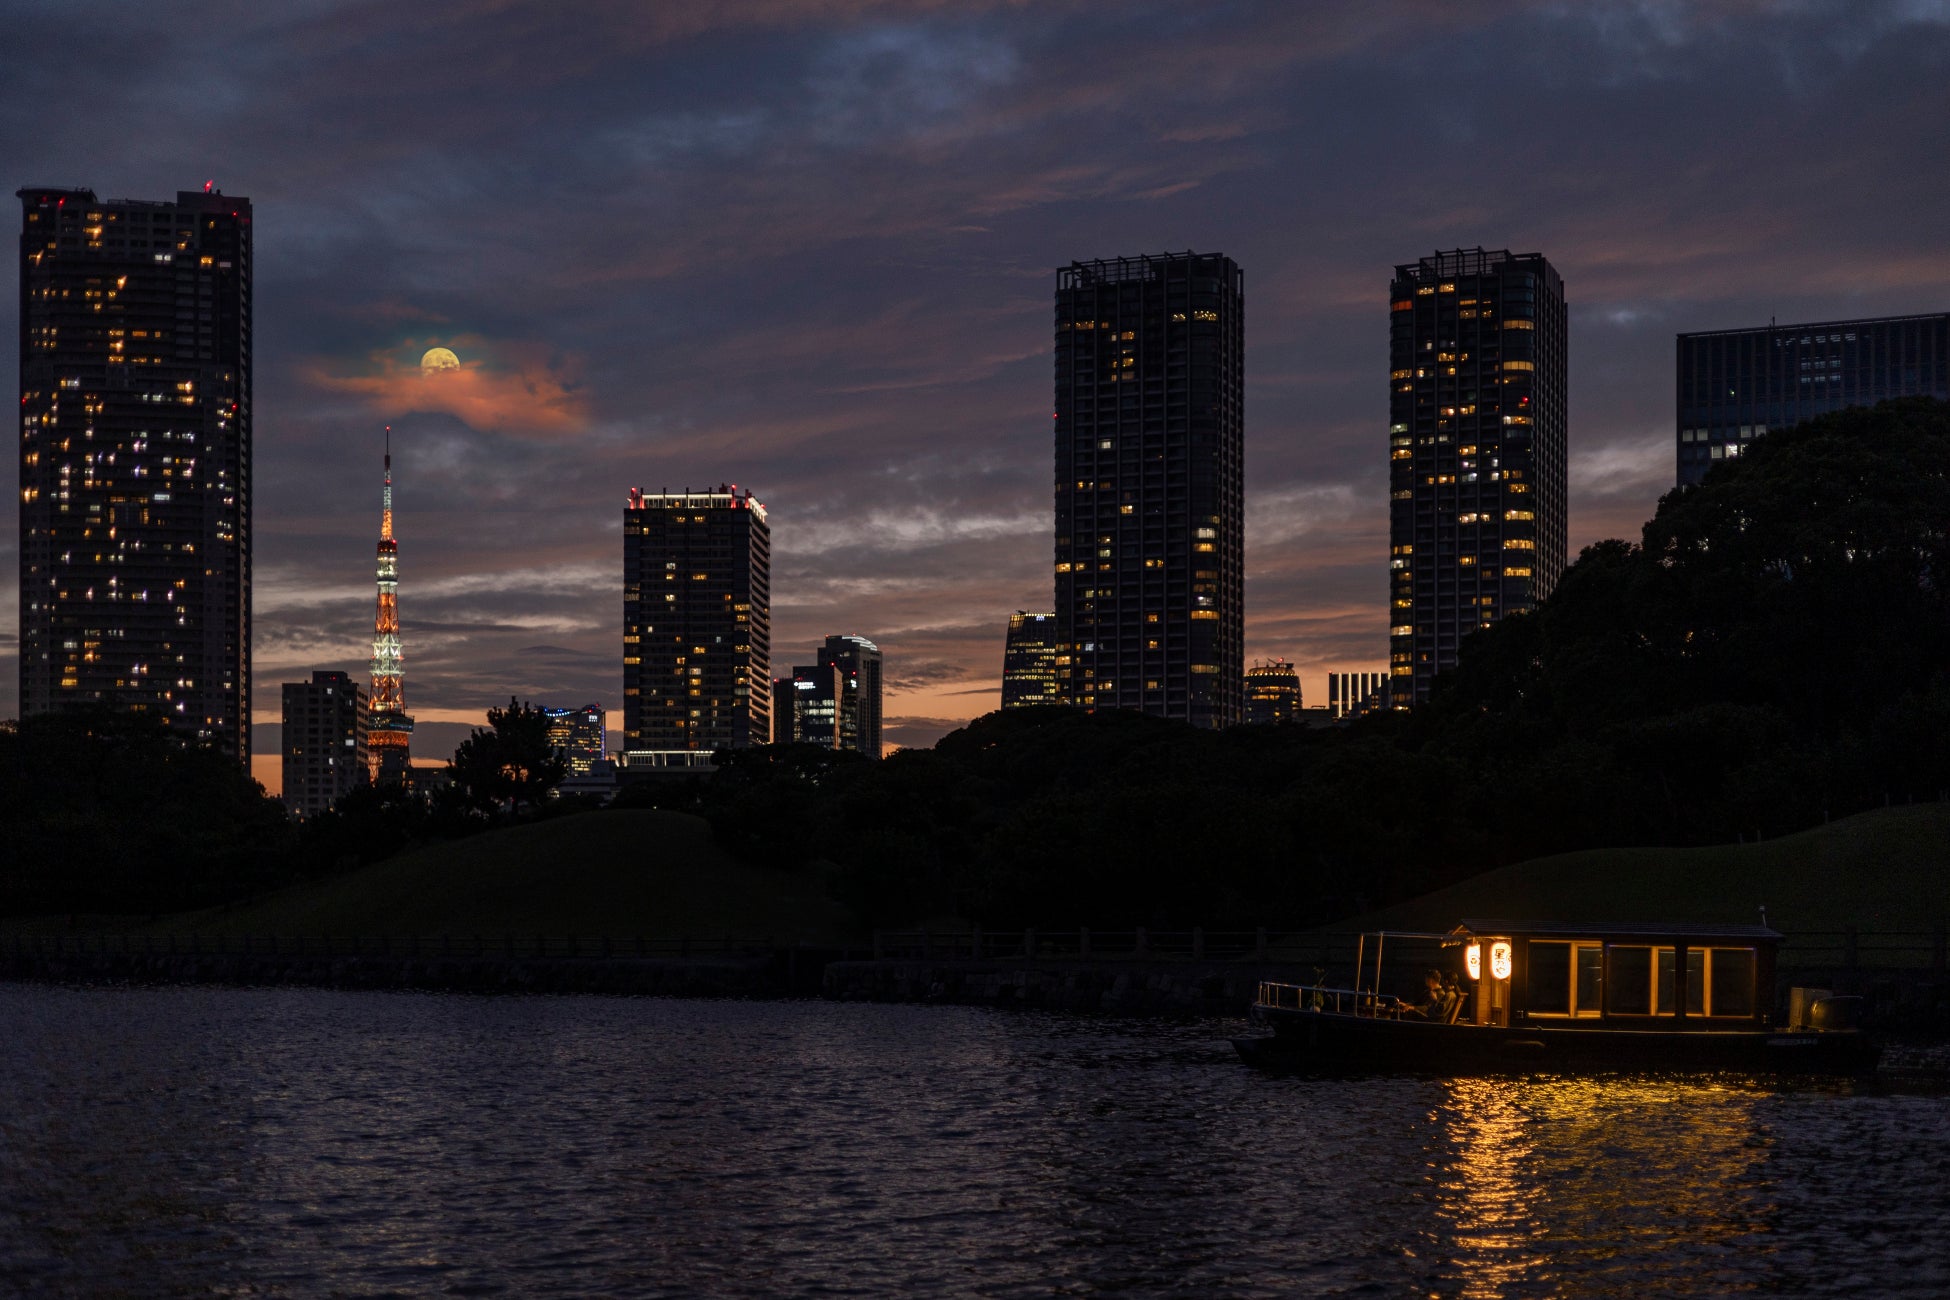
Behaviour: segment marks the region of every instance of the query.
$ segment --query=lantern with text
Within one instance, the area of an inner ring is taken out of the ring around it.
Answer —
[[[1493,978],[1500,981],[1509,979],[1511,974],[1511,948],[1508,943],[1499,941],[1492,944],[1490,954],[1491,971]]]
[[[1465,961],[1468,977],[1472,980],[1480,980],[1482,969],[1482,954],[1480,942],[1471,942],[1465,948]]]

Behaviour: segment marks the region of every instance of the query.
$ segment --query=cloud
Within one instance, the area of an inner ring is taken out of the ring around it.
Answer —
[[[902,693],[923,691],[966,680],[971,676],[970,669],[965,664],[946,660],[920,660],[902,662],[898,673],[888,673],[883,678],[884,685],[891,692]]]
[[[456,369],[422,372],[418,358],[425,347],[481,345],[478,340],[460,339],[451,344],[432,339],[411,341],[402,347],[371,354],[362,374],[336,375],[325,364],[315,363],[307,374],[309,381],[324,391],[354,396],[376,415],[393,419],[418,412],[451,414],[473,429],[536,437],[561,435],[582,429],[587,420],[587,401],[573,377],[575,367],[563,358],[533,346],[501,345],[493,362],[468,358]]]

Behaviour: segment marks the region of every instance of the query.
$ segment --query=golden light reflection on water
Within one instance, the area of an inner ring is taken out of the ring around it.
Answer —
[[[1539,1077],[1446,1081],[1430,1118],[1435,1210],[1448,1255],[1444,1293],[1473,1297],[1577,1293],[1587,1287],[1565,1275],[1560,1262],[1575,1256],[1586,1283],[1595,1283],[1607,1260],[1623,1254],[1669,1256],[1675,1277],[1708,1269],[1716,1246],[1769,1231],[1758,1172],[1773,1142],[1754,1112],[1762,1093],[1709,1080]]]

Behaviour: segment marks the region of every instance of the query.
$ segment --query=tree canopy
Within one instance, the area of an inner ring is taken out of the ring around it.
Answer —
[[[1637,542],[1612,539],[1587,548],[1539,608],[1473,635],[1426,707],[1337,729],[1241,728],[1217,734],[1131,714],[1035,709],[986,716],[925,750],[798,779],[757,800],[749,776],[711,782],[702,797],[730,847],[776,860],[829,859],[844,898],[880,922],[949,912],[1000,925],[1233,925],[1320,920],[1433,889],[1485,868],[1545,853],[1598,846],[1696,844],[1783,833],[1892,799],[1943,797],[1950,780],[1950,404],[1918,399],[1837,413],[1772,433],[1695,485],[1668,492]]]
[[[567,772],[567,762],[549,740],[549,718],[543,710],[511,697],[507,708],[490,708],[487,713],[488,729],[477,729],[457,747],[450,766],[455,784],[462,788],[475,806],[490,812],[506,802],[517,815],[524,804],[532,807],[562,782]]]

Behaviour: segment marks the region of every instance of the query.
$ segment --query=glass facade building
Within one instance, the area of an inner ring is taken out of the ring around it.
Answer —
[[[567,763],[567,778],[585,778],[600,774],[607,761],[606,740],[606,712],[600,704],[591,704],[580,708],[544,707],[542,711],[548,720],[548,743]]]
[[[774,683],[774,738],[776,743],[805,743],[855,751],[877,760],[881,755],[881,652],[874,643],[860,636],[829,636],[818,653],[816,665],[795,667],[792,676]]]
[[[1006,709],[1036,705],[1060,704],[1065,703],[1063,674],[1067,671],[1068,657],[1059,653],[1055,614],[1018,611],[1010,616],[1004,651],[1000,708]]]
[[[767,744],[772,734],[769,639],[769,529],[765,507],[748,492],[726,484],[715,491],[651,494],[633,488],[624,518],[624,768],[707,766],[712,750]]]
[[[1508,615],[1526,611],[1549,594],[1567,559],[1567,321],[1563,283],[1543,255],[1474,249],[1447,251],[1396,267],[1390,290],[1390,671],[1396,708],[1424,699],[1436,674],[1455,665],[1461,638]]]
[[[184,734],[214,743],[247,765],[250,752],[252,213],[250,200],[211,192],[179,192],[174,201],[101,201],[87,189],[30,188],[17,191],[24,209],[20,248],[20,686],[24,715],[95,701],[161,715]]]
[[[1950,313],[1681,334],[1677,336],[1676,482],[1696,485],[1716,462],[1737,456],[1758,437],[1821,413],[1899,397],[1922,396],[1950,399]]]
[[[1078,707],[1130,709],[1214,728],[1236,724],[1243,710],[1243,275],[1231,258],[1190,252],[1074,263],[1059,271],[1055,307],[1055,615],[1062,695]]]

